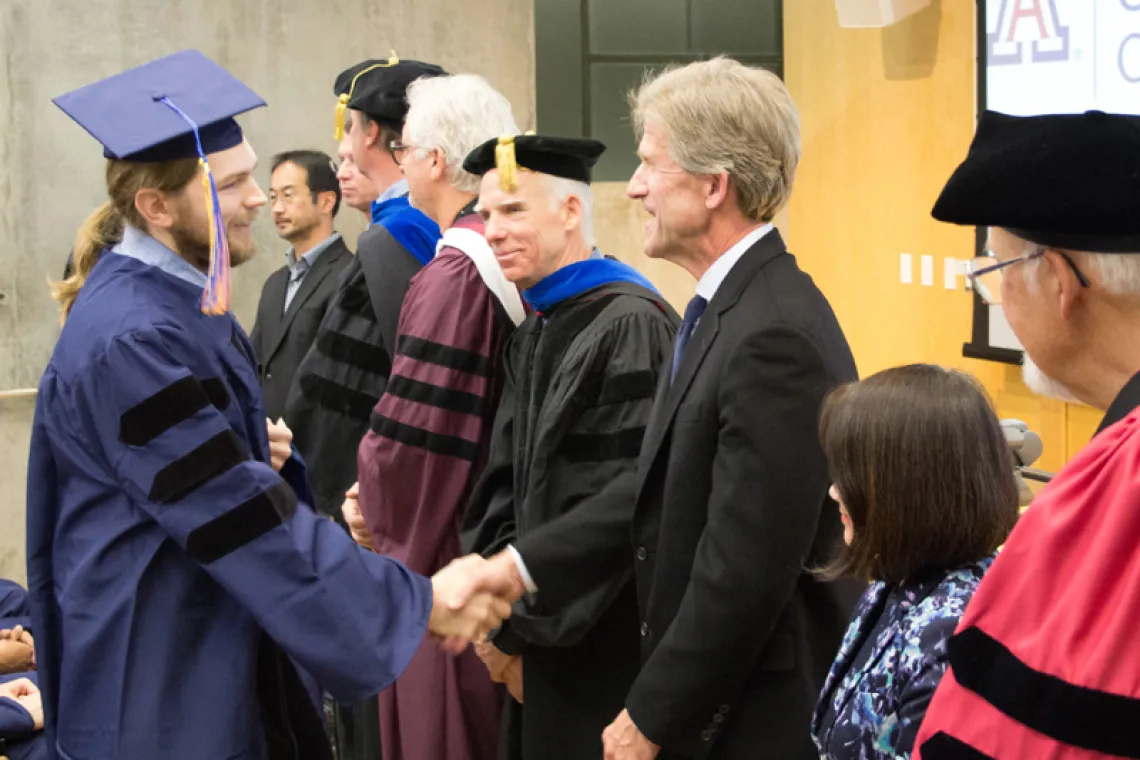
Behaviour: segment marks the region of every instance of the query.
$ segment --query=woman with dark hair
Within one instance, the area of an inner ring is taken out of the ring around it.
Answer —
[[[812,722],[812,735],[825,760],[908,759],[926,709],[947,667],[947,644],[965,608],[1018,517],[1018,493],[1008,449],[997,418],[984,391],[970,375],[930,365],[911,365],[883,371],[831,393],[823,408],[819,435],[834,479],[831,494],[839,504],[846,547],[832,564],[818,572],[826,578],[853,575],[872,581],[856,610],[822,691]]]

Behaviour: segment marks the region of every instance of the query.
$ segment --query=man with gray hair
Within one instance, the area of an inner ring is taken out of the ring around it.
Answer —
[[[948,648],[949,668],[929,705],[916,744],[915,758],[1063,758],[1140,757],[1140,649],[1136,648],[1140,595],[1140,325],[1140,117],[1101,113],[1017,117],[986,111],[967,156],[949,180],[932,211],[937,220],[971,226],[989,226],[988,256],[972,261],[969,277],[986,303],[999,304],[1025,350],[1025,381],[1036,392],[1082,402],[1105,413],[1097,434],[1035,498],[972,599]]]
[[[837,506],[828,499],[829,473],[816,431],[822,399],[837,384],[856,379],[856,368],[846,339],[827,300],[789,254],[771,221],[791,192],[801,148],[796,108],[784,85],[772,74],[722,57],[677,68],[646,82],[632,99],[641,162],[627,189],[647,210],[645,253],[677,264],[698,280],[661,383],[634,477],[623,477],[567,515],[520,536],[510,549],[470,576],[471,587],[511,574],[549,608],[581,595],[624,569],[635,573],[643,666],[604,739],[606,760],[648,760],[653,757],[796,760],[818,757],[808,730],[813,707],[860,590],[859,584],[821,582],[808,569],[823,563],[842,532]]]
[[[629,265],[602,256],[594,244],[589,171],[605,147],[593,140],[527,135],[489,141],[468,157],[464,168],[483,176],[478,209],[486,223],[486,235],[506,276],[520,287],[533,312],[508,341],[504,357],[506,383],[492,438],[490,459],[466,512],[464,548],[491,555],[560,517],[575,521],[579,506],[635,470],[656,389],[672,347],[678,317],[647,280]],[[507,682],[516,701],[505,724],[512,748],[500,760],[602,760],[602,731],[619,711],[640,667],[637,596],[627,561],[574,597],[552,605],[541,598],[515,605],[516,624],[499,628],[491,645],[477,645],[492,674]]]
[[[462,170],[463,159],[472,149],[492,136],[518,131],[508,101],[480,76],[459,75],[416,80],[407,88],[408,111],[401,138],[388,146],[407,179],[410,202],[445,230],[434,257],[412,280],[400,313],[391,372],[385,392],[372,412],[370,428],[358,447],[358,484],[350,491],[342,512],[358,542],[414,568],[442,568],[460,554],[460,513],[486,460],[492,423],[502,387],[500,357],[505,339],[526,314],[516,288],[504,278],[483,235],[483,221],[473,212],[478,179]],[[425,640],[400,679],[379,697],[382,757],[404,760],[493,760],[497,756],[502,694],[470,649],[453,658],[434,641]]]

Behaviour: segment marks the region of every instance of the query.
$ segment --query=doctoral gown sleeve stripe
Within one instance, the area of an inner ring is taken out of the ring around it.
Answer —
[[[492,366],[489,357],[457,347],[410,335],[400,335],[396,353],[412,359],[442,366],[486,377],[491,376]]]
[[[434,454],[462,459],[471,462],[475,462],[479,452],[478,444],[459,437],[436,433],[417,427],[404,424],[378,413],[372,413],[371,431],[379,436],[413,447],[424,449]]]
[[[79,381],[77,418],[94,420],[92,432],[128,498],[251,612],[260,626],[328,690],[343,701],[355,701],[380,691],[399,675],[421,643],[432,604],[430,583],[388,558],[362,551],[332,522],[297,504],[293,490],[264,462],[254,459],[250,447],[226,416],[211,404],[200,404],[210,394],[192,389],[193,367],[209,366],[195,337],[178,326],[162,324],[117,336]],[[119,441],[123,419],[169,395],[171,386],[182,389],[201,408],[138,447]],[[240,431],[263,438],[263,419],[246,420]]]
[[[502,384],[499,356],[511,323],[496,312],[496,302],[468,256],[446,246],[414,280],[402,310],[392,377],[373,417],[372,432],[362,441],[358,457],[361,507],[378,551],[405,560],[416,570],[431,573],[458,555],[460,548],[458,529],[461,512],[476,478],[487,459],[491,424]]]
[[[342,334],[328,331],[321,333],[317,341],[318,348],[326,357],[366,371],[387,376],[391,370],[391,362],[386,352],[380,346]]]
[[[126,445],[143,446],[166,431],[184,422],[208,404],[212,404],[223,412],[229,405],[229,398],[222,383],[215,378],[198,382],[193,376],[186,376],[170,384],[152,396],[126,411],[120,418],[120,441]]]

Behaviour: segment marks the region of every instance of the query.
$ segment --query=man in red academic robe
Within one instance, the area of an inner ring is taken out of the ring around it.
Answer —
[[[460,168],[466,155],[485,140],[516,130],[508,101],[479,76],[463,75],[421,80],[408,87],[409,111],[401,141],[390,146],[408,181],[411,202],[445,229],[436,257],[413,278],[401,310],[395,356],[387,389],[372,413],[371,428],[358,449],[358,488],[350,491],[344,514],[358,541],[413,568],[442,568],[460,554],[459,528],[462,509],[487,458],[491,428],[502,387],[500,357],[506,336],[526,317],[520,294],[503,274],[483,236],[483,221],[473,212],[479,180]],[[472,650],[452,656],[434,642],[426,639],[397,683],[379,696],[382,756],[404,760],[493,760],[497,756],[502,693]]]
[[[990,304],[999,303],[1026,351],[1025,376],[1030,388],[1107,411],[1097,435],[1036,498],[977,591],[948,647],[949,668],[927,711],[914,754],[924,760],[972,758],[1088,760],[1107,757],[1140,758],[1140,496],[1140,244],[1140,118],[1099,113],[1018,118],[990,112],[983,116],[968,156],[949,181],[934,209],[934,218],[960,224],[990,226],[990,257],[973,262],[971,276],[977,290]]]

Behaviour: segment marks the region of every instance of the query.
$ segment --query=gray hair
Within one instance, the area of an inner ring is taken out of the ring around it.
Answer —
[[[736,189],[736,201],[742,213],[754,221],[769,222],[789,199],[802,149],[797,108],[782,80],[770,72],[721,57],[668,69],[654,78],[647,78],[638,91],[629,95],[635,129],[640,138],[648,121],[667,134],[670,156],[685,173],[705,175],[727,173]]]
[[[410,141],[421,151],[439,148],[444,154],[448,169],[448,180],[456,189],[466,192],[478,192],[480,178],[462,170],[462,163],[469,153],[488,140],[507,134],[517,134],[519,130],[512,115],[510,103],[482,77],[470,74],[423,78],[414,81],[407,89],[409,108],[405,128]]]
[[[544,185],[551,203],[551,209],[556,212],[563,203],[572,196],[578,197],[581,203],[582,209],[580,228],[583,240],[588,247],[593,248],[596,244],[594,235],[592,190],[589,184],[575,180],[543,174]]]
[[[1079,260],[1074,262],[1085,276],[1100,289],[1109,294],[1123,296],[1140,296],[1140,253],[1115,253],[1111,254],[1074,251],[1065,251],[1066,254]],[[1035,276],[1042,261],[1041,257],[1029,259],[1026,263],[1026,286],[1031,294],[1037,294],[1038,284]],[[1029,256],[1043,253],[1049,247],[1026,241],[1022,256]]]

